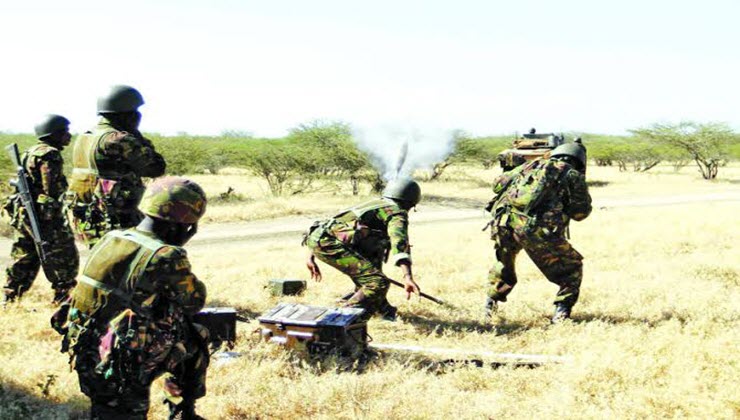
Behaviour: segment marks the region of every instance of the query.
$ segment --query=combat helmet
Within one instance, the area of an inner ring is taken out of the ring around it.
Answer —
[[[406,178],[407,179],[396,179],[388,183],[382,194],[383,198],[389,198],[404,202],[408,208],[412,208],[418,204],[421,198],[421,190],[419,184],[414,180]]]
[[[205,212],[207,201],[206,196],[202,188],[193,181],[180,177],[169,176],[157,179],[149,185],[138,208],[145,214],[153,218],[175,223],[188,224],[196,224]]]
[[[60,115],[54,114],[47,114],[34,128],[36,136],[40,139],[49,136],[58,131],[67,130],[71,122],[66,118]]]
[[[567,143],[561,145],[557,147],[552,151],[550,156],[554,158],[560,156],[568,156],[574,158],[581,166],[584,171],[587,165],[586,152],[585,148],[582,144],[576,143]]]
[[[109,92],[99,97],[97,103],[97,110],[98,114],[109,113],[123,113],[136,111],[139,107],[145,103],[142,94],[136,89],[127,85],[115,85],[110,88]]]

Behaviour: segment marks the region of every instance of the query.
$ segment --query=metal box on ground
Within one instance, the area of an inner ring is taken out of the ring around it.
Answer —
[[[260,331],[262,336],[266,341],[309,354],[336,354],[354,357],[358,356],[367,348],[368,342],[367,325],[362,316],[365,311],[359,308],[330,308],[297,304],[281,303],[258,318],[261,327]]]
[[[269,285],[270,293],[274,296],[295,295],[299,295],[305,290],[307,286],[307,282],[304,280],[278,279],[271,279]]]
[[[197,323],[206,327],[209,331],[209,338],[212,343],[219,344],[226,341],[230,346],[234,344],[236,340],[236,329],[237,313],[236,309],[229,307],[212,307],[205,308],[193,316],[193,322]]]

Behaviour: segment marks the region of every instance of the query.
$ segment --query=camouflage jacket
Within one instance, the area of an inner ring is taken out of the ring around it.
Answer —
[[[166,165],[164,159],[155,149],[152,143],[138,132],[131,133],[117,130],[103,117],[96,127],[79,136],[75,142],[73,152],[73,166],[70,191],[76,195],[76,199],[83,203],[91,203],[96,199],[102,199],[106,204],[122,209],[135,209],[145,190],[141,177],[157,177],[164,174]]]
[[[494,216],[494,225],[499,226],[521,227],[526,224],[544,227],[556,232],[563,231],[571,219],[578,221],[587,218],[592,209],[590,196],[585,178],[582,174],[565,162],[540,158],[503,173],[493,184],[494,195],[491,211]]]
[[[206,286],[193,274],[184,248],[165,244],[150,233],[130,229],[125,231],[111,231],[93,248],[77,285],[72,293],[67,323],[70,332],[80,331],[73,324],[86,329],[91,326],[100,334],[110,321],[125,311],[131,311],[141,318],[146,327],[137,329],[142,334],[140,346],[146,346],[158,329],[168,331],[175,340],[179,329],[183,329],[188,317],[200,311],[205,304]],[[71,344],[76,343],[76,337],[70,337]]]
[[[403,209],[394,201],[390,199],[381,198],[369,201],[343,211],[330,220],[327,230],[334,236],[370,259],[390,257],[391,261],[396,265],[403,261],[411,262],[409,238],[408,233],[408,211]]]
[[[61,202],[61,197],[67,189],[67,181],[63,171],[63,159],[59,150],[55,147],[42,141],[40,141],[25,152],[21,158],[23,164],[29,176],[29,185],[33,198],[36,203],[36,210],[39,218],[43,220],[62,219]],[[22,207],[16,196],[10,196],[6,203],[5,209],[12,218],[12,225],[18,227],[25,217],[20,214]]]

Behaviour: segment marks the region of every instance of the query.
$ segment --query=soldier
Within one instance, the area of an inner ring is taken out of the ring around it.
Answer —
[[[488,208],[493,216],[491,237],[495,242],[496,263],[488,275],[493,288],[489,289],[486,307],[487,317],[497,308],[497,303],[506,301],[508,295],[516,284],[515,261],[518,252],[524,249],[546,278],[560,287],[555,300],[555,313],[552,319],[554,323],[570,318],[572,308],[578,298],[582,275],[582,255],[573,248],[566,238],[566,233],[570,219],[578,221],[584,220],[592,211],[591,200],[584,175],[586,167],[585,148],[581,145],[572,143],[559,146],[552,151],[550,158],[540,158],[502,174],[493,185],[495,195]]]
[[[205,395],[205,379],[209,358],[207,347],[208,330],[190,321],[190,317],[202,309],[206,298],[206,286],[193,274],[183,245],[197,232],[197,225],[206,208],[206,198],[202,189],[192,181],[177,177],[165,177],[157,180],[147,189],[140,206],[145,218],[135,229],[110,231],[95,246],[66,307],[59,310],[52,319],[52,326],[65,336],[61,350],[72,353],[73,367],[77,370],[81,391],[91,399],[91,418],[96,419],[145,419],[149,408],[150,385],[158,376],[165,375],[165,391],[172,418],[195,419],[195,400]]]
[[[91,248],[107,232],[113,229],[135,227],[144,217],[137,208],[145,189],[141,177],[159,177],[165,173],[165,162],[162,156],[156,152],[151,141],[143,137],[138,129],[141,118],[138,108],[145,103],[142,96],[134,87],[120,85],[111,87],[111,91],[97,100],[97,113],[102,117],[97,126],[81,135],[76,140],[73,151],[73,168],[71,184],[64,200],[76,235]]]
[[[21,158],[23,165],[29,176],[29,184],[41,230],[41,235],[50,245],[50,251],[43,269],[54,290],[53,303],[59,303],[65,299],[70,289],[74,287],[79,265],[79,258],[72,233],[62,211],[61,198],[67,187],[67,181],[63,171],[63,160],[60,151],[70,143],[69,122],[65,117],[58,115],[47,115],[34,129],[39,141],[25,152]],[[21,297],[31,286],[38,273],[41,262],[31,231],[30,223],[25,208],[21,205],[19,197],[14,195],[7,199],[5,209],[11,217],[11,225],[15,231],[15,240],[11,249],[12,264],[6,268],[6,283],[4,287],[4,301],[9,302]]]
[[[387,186],[381,198],[372,200],[343,211],[331,218],[322,222],[316,222],[307,233],[304,240],[310,251],[307,263],[312,279],[321,281],[322,276],[319,268],[315,261],[316,257],[350,277],[355,285],[355,292],[346,297],[345,306],[365,308],[367,318],[378,312],[387,320],[395,320],[397,309],[389,304],[386,297],[390,284],[382,269],[383,262],[389,259],[402,270],[408,300],[413,292],[419,294],[420,290],[414,279],[411,268],[410,246],[408,238],[408,210],[417,205],[421,197],[420,186],[414,180],[397,180]]]

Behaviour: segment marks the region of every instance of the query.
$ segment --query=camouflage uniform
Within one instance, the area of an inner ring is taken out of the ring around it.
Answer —
[[[496,263],[489,273],[489,279],[492,285],[487,294],[495,301],[505,302],[508,295],[516,284],[515,259],[520,250],[524,249],[548,280],[560,286],[554,303],[571,307],[577,302],[582,276],[582,255],[573,248],[565,236],[570,219],[578,221],[585,219],[591,212],[591,199],[584,176],[570,165],[562,161],[540,158],[502,174],[494,184],[495,196],[489,208],[493,214],[491,237],[495,244]]]
[[[317,258],[351,277],[357,289],[364,295],[364,299],[347,302],[352,306],[366,308],[367,317],[378,311],[382,312],[389,305],[386,298],[389,287],[389,280],[382,271],[382,264],[389,258],[396,265],[404,261],[410,262],[410,247],[408,237],[408,211],[403,209],[392,199],[381,198],[369,201],[344,211],[329,220],[315,223],[306,235],[306,244]]]
[[[79,258],[72,233],[62,211],[61,198],[67,187],[67,180],[63,173],[63,161],[60,151],[55,147],[43,141],[38,143],[27,150],[21,158],[29,177],[30,189],[36,205],[36,210],[42,237],[51,244],[47,262],[43,269],[55,292],[55,300],[63,299],[74,285],[79,266]],[[30,288],[38,273],[41,263],[33,238],[27,214],[18,197],[14,195],[7,199],[5,209],[11,217],[11,225],[15,231],[11,252],[12,264],[6,268],[6,283],[3,289],[7,300],[12,300],[20,296]]]
[[[141,177],[158,177],[164,174],[165,162],[162,156],[156,152],[152,143],[138,132],[127,132],[116,130],[106,118],[102,118],[95,128],[81,135],[76,139],[73,151],[73,171],[69,191],[65,197],[65,205],[71,214],[73,228],[77,236],[91,247],[107,232],[113,229],[126,228],[136,226],[143,218],[142,214],[137,208],[145,189]]]
[[[110,231],[94,246],[88,261],[68,303],[57,311],[52,320],[52,326],[65,335],[62,350],[71,352],[73,364],[78,373],[81,390],[92,400],[91,414],[93,418],[110,419],[126,418],[145,419],[148,410],[150,385],[159,376],[166,375],[165,389],[172,416],[179,415],[185,418],[197,418],[194,411],[195,400],[206,394],[205,379],[209,361],[207,329],[191,322],[191,317],[203,308],[206,297],[206,286],[192,273],[185,249],[163,241],[184,244],[197,230],[197,223],[206,210],[206,193],[196,184],[183,178],[165,177],[152,182],[143,198],[139,209],[149,218],[135,229]],[[174,235],[173,231],[190,235],[184,236]]]
[[[149,389],[152,382],[165,373],[170,375],[166,382],[184,391],[181,398],[194,400],[205,395],[205,377],[208,364],[207,330],[187,320],[204,306],[207,288],[193,273],[184,248],[165,244],[150,233],[131,229],[126,231],[113,231],[104,236],[95,247],[72,294],[65,325],[56,324],[57,329],[66,333],[63,348],[73,355],[73,366],[77,371],[82,392],[92,399],[92,418],[138,418],[145,419],[149,404]],[[55,316],[57,320],[65,318],[63,314]],[[176,404],[178,397],[170,396]]]

